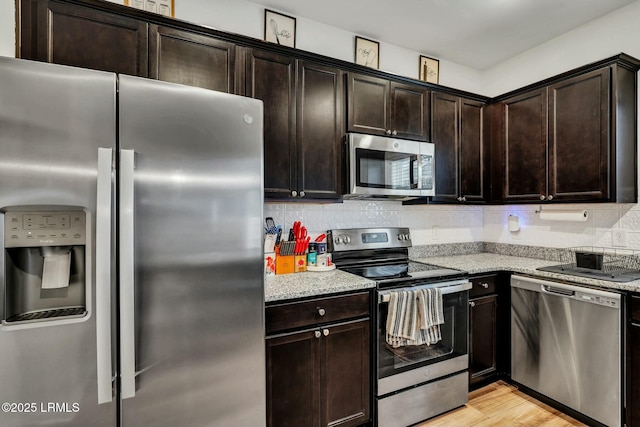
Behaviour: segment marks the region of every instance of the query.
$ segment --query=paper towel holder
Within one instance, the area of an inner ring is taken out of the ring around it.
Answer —
[[[542,206],[540,206],[535,212],[541,220],[558,221],[564,221],[583,222],[587,221],[589,213],[587,209],[555,209],[543,211]]]

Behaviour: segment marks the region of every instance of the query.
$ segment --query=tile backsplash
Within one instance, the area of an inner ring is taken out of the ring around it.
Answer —
[[[552,247],[593,246],[614,247],[614,232],[621,231],[625,241],[623,247],[640,250],[640,204],[595,204],[543,205],[541,209],[588,210],[588,219],[584,222],[542,221],[536,211],[540,210],[541,205],[511,205],[489,206],[459,205],[425,205],[403,206],[401,202],[373,200],[347,200],[342,203],[317,204],[313,203],[266,203],[264,209],[265,217],[272,216],[277,224],[282,224],[286,232],[296,219],[302,221],[312,237],[329,229],[340,228],[403,226],[411,229],[414,246],[420,245],[468,242],[488,242],[521,245]],[[519,232],[509,232],[507,228],[509,214],[518,215],[520,227]]]

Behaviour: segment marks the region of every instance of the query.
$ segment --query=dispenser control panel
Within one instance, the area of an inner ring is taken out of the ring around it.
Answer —
[[[61,246],[76,245],[86,245],[86,215],[84,211],[73,211],[31,212],[10,211],[5,213],[5,247]]]

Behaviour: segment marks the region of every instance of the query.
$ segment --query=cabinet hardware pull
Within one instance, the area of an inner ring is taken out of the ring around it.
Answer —
[[[315,331],[314,334],[315,338],[320,338],[322,334],[321,333],[319,330]]]
[[[318,312],[319,316],[324,316],[326,313],[325,309],[323,308],[318,308]]]
[[[458,197],[457,199],[460,203],[462,201],[462,197]]]
[[[323,334],[325,337],[329,335],[329,331],[328,329],[324,329],[323,332]]]
[[[466,202],[466,196],[462,196],[462,201],[465,202]]]
[[[391,130],[386,130],[385,134],[386,132],[386,135],[391,135]]]
[[[548,200],[553,200],[554,195],[553,197],[553,195],[549,195],[548,198]]]
[[[544,200],[547,198],[543,195],[540,195],[540,200]]]
[[[475,307],[476,303],[474,301],[470,301],[472,302],[469,302],[469,304],[471,307]]]
[[[397,131],[395,130],[393,130],[392,133],[392,135],[396,136],[397,135]]]
[[[489,287],[488,283],[480,283],[481,286],[486,289]]]
[[[297,191],[293,190],[292,192],[291,190],[291,196],[296,197],[297,195]]]
[[[300,197],[305,197],[305,195],[306,195],[304,191],[301,191],[300,193]]]

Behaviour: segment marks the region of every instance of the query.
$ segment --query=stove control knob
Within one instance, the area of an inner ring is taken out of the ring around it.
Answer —
[[[407,241],[411,239],[410,237],[410,233],[409,235],[408,233],[403,236],[405,236],[405,240],[407,240]]]
[[[349,244],[351,241],[350,237],[348,235],[344,235],[346,236],[343,236],[343,241],[345,244]]]
[[[403,241],[406,239],[406,235],[404,234],[399,234],[398,236],[398,240]]]
[[[337,244],[338,245],[342,243],[342,238],[339,236],[337,236],[334,240],[335,244]]]

